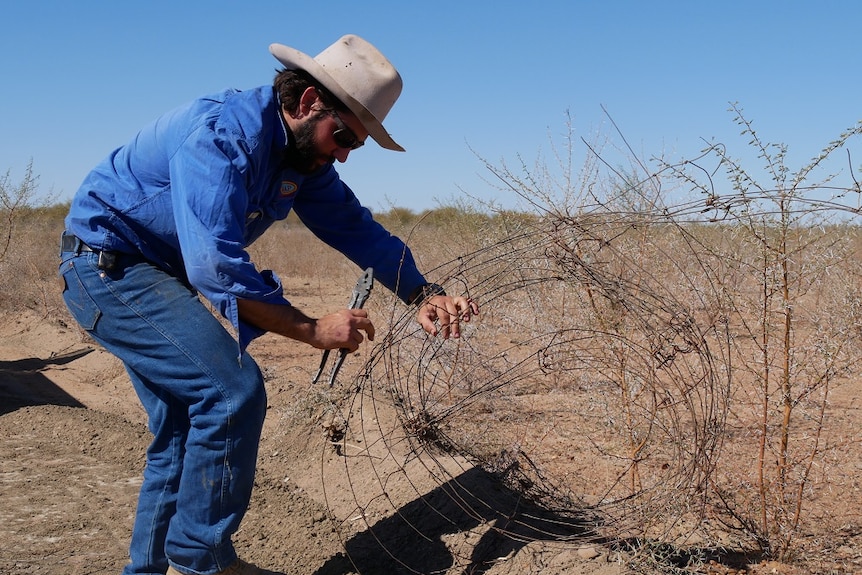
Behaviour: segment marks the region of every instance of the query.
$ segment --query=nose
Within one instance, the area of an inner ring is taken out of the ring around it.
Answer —
[[[347,161],[350,151],[349,149],[337,148],[333,155],[338,162],[343,163]]]

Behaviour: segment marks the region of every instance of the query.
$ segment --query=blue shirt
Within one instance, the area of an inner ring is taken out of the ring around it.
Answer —
[[[236,328],[241,350],[264,331],[238,320],[237,298],[289,305],[278,277],[270,270],[257,270],[245,249],[276,221],[284,219],[292,209],[316,236],[349,258],[361,268],[374,267],[375,278],[405,302],[416,288],[426,283],[406,245],[373,220],[371,213],[363,207],[330,164],[307,176],[284,165],[283,153],[292,144],[271,85],[245,91],[229,90],[196,100],[168,113],[140,131],[128,144],[115,150],[87,175],[74,197],[65,228],[94,249],[142,255],[148,261],[183,280],[209,300]]]

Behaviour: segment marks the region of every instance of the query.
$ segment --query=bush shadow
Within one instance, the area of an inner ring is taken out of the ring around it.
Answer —
[[[44,359],[35,357],[16,360],[0,360],[0,416],[26,406],[43,405],[53,405],[75,407],[84,407],[84,405],[63,390],[42,373],[46,368],[67,364],[92,352],[92,348]]]
[[[357,572],[363,575],[445,573],[457,565],[463,574],[480,575],[488,571],[497,561],[510,556],[532,541],[560,541],[583,540],[596,541],[595,523],[571,513],[556,512],[526,500],[523,495],[505,486],[498,477],[479,468],[473,468],[402,507],[391,516],[381,520],[345,542],[345,553],[334,556],[316,571],[313,575],[344,575]],[[463,553],[445,544],[447,536],[462,534],[479,527],[482,533],[473,547],[456,541],[457,549],[467,549]]]

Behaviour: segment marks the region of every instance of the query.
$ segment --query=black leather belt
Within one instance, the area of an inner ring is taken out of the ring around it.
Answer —
[[[95,251],[76,236],[65,232],[61,235],[60,249],[61,253],[70,252],[77,254],[84,252],[93,252]]]
[[[114,270],[117,266],[117,261],[118,253],[106,251],[95,250],[82,241],[81,239],[74,235],[64,232],[61,236],[60,248],[61,254],[70,252],[79,255],[85,252],[90,252],[98,254],[98,260],[97,267],[102,270]]]

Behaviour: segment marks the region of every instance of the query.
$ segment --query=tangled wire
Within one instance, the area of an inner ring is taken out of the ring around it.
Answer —
[[[424,542],[440,538],[427,514],[442,521],[441,534],[483,529],[499,540],[485,554],[500,554],[500,542],[619,541],[666,537],[684,524],[690,527],[699,521],[727,407],[727,380],[716,360],[726,343],[719,294],[709,293],[708,282],[693,270],[678,269],[680,257],[667,258],[662,250],[680,250],[679,235],[630,220],[555,218],[535,223],[434,270],[452,292],[461,290],[482,303],[481,320],[464,326],[461,339],[428,339],[414,323],[412,311],[394,318],[386,339],[377,344],[357,380],[359,392],[342,412],[345,444],[364,444],[363,457],[345,459],[346,476],[360,476],[356,466],[367,467],[379,483],[374,502],[355,489],[355,502],[365,525],[393,561],[393,568],[419,573],[432,571],[427,563],[412,564],[400,538],[387,538],[387,530],[416,533]],[[436,571],[448,569],[454,561],[479,573],[475,545],[460,551],[450,547]],[[408,484],[418,507],[412,515],[400,499],[389,494],[397,479]],[[399,529],[376,522],[376,517],[395,515]],[[429,494],[419,477],[428,477],[439,488]],[[396,411],[397,424],[380,412],[385,407]]]
[[[662,162],[656,174],[635,158],[631,173],[646,173],[643,179],[616,170],[593,146],[580,182],[571,177],[571,153],[559,155],[563,176],[557,180],[544,165],[515,171],[486,164],[497,179],[544,215],[505,220],[501,226],[475,234],[485,242],[431,271],[450,293],[464,293],[482,304],[481,320],[462,327],[463,338],[445,341],[424,337],[412,314],[391,301],[390,332],[376,345],[356,382],[356,392],[340,411],[340,440],[364,446],[344,461],[344,476],[365,531],[348,530],[346,548],[357,570],[414,573],[450,572],[483,573],[517,549],[529,545],[592,541],[627,548],[711,540],[708,526],[715,493],[735,524],[724,526],[751,533],[768,550],[771,527],[762,465],[759,496],[726,497],[736,477],[716,489],[716,467],[726,439],[735,358],[758,356],[759,365],[745,372],[748,380],[768,380],[775,351],[764,343],[776,333],[790,334],[789,319],[775,332],[770,319],[795,305],[796,322],[804,321],[820,339],[809,349],[829,351],[819,377],[799,391],[800,400],[853,362],[844,356],[858,327],[857,314],[840,311],[859,299],[852,286],[824,287],[812,313],[802,318],[790,293],[788,271],[803,253],[824,268],[843,265],[853,248],[827,237],[828,219],[855,220],[860,212],[860,185],[836,186],[831,175],[811,186],[805,183],[830,155],[862,131],[862,122],[844,133],[793,176],[784,166],[785,149],[764,144],[734,105],[740,124],[758,151],[774,189],[763,186],[719,144],[711,145],[698,159],[673,165]],[[666,206],[660,181],[667,175],[700,197]],[[761,387],[761,464],[768,445],[770,388]],[[721,169],[727,172],[733,192],[717,194],[712,178]],[[740,508],[760,499],[761,519],[750,522]],[[377,483],[358,489],[359,468],[370,471]],[[785,526],[786,508],[794,502],[778,503],[773,523]],[[556,189],[575,210],[553,209],[555,195]],[[838,304],[824,331],[825,301]],[[603,164],[611,173],[606,190],[597,174]],[[698,163],[712,156],[719,162],[709,171]],[[799,268],[797,277],[820,275],[814,268]],[[513,572],[541,571],[542,560]],[[778,536],[785,548],[793,534]],[[391,562],[381,567],[379,549]],[[786,486],[786,465],[778,470]]]

